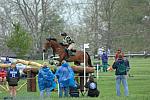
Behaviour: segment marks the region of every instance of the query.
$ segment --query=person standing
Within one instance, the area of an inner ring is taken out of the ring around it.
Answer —
[[[107,72],[108,62],[108,56],[106,52],[105,51],[104,49],[103,52],[103,53],[101,57],[102,60],[103,72]]]
[[[11,61],[10,61],[8,56],[7,56],[4,62],[4,64],[11,64]]]
[[[128,88],[127,77],[127,66],[124,59],[123,60],[123,56],[121,54],[117,57],[120,57],[113,63],[112,68],[117,70],[115,71],[116,79],[116,90],[117,96],[121,96],[120,90],[120,86],[121,82],[122,82],[124,89],[124,95],[126,96],[130,95],[129,94],[128,90],[129,92]]]
[[[7,80],[8,82],[10,95],[13,97],[16,97],[16,87],[18,86],[18,82],[20,78],[20,73],[18,69],[16,67],[16,63],[14,62],[12,62],[10,68],[8,68],[7,75]]]
[[[0,68],[0,84],[5,84],[6,82],[7,70],[6,72],[5,68]]]
[[[119,48],[116,53],[115,56],[115,61],[118,60],[120,54],[122,57],[123,58],[124,58],[124,54],[121,49],[122,48]]]
[[[51,90],[52,90],[56,87],[55,76],[54,75],[48,66],[47,62],[44,62],[42,67],[41,65],[41,67],[38,74],[38,83],[40,92],[40,96],[42,100],[44,97],[44,92],[46,89],[46,94],[49,98],[50,94]]]
[[[100,60],[103,53],[104,47],[100,47],[98,50],[98,59]]]
[[[64,92],[64,97],[68,97],[69,93],[69,87],[74,87],[76,84],[74,78],[74,73],[72,69],[67,62],[65,62],[57,69],[55,74],[58,80],[59,86],[59,96],[60,98],[63,97],[63,90]]]

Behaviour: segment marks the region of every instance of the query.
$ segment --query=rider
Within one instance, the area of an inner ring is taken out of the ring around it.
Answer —
[[[70,50],[73,50],[75,44],[74,43],[74,42],[71,37],[66,34],[68,33],[62,32],[59,34],[64,37],[63,40],[63,45],[69,45],[67,49],[67,53],[70,55],[72,55],[72,51]]]

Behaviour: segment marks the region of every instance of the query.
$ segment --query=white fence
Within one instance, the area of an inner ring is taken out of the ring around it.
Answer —
[[[149,53],[145,51],[137,52],[132,52],[128,51],[130,52],[126,52],[125,51],[124,56],[131,58],[129,57],[150,57],[150,51]],[[112,53],[107,56],[111,57],[115,57],[115,53],[112,54]],[[98,58],[100,56],[96,55],[95,54],[94,58]]]

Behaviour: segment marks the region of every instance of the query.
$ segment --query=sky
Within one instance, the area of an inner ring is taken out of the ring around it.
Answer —
[[[67,12],[63,15],[65,20],[66,22],[67,20],[67,23],[71,24],[71,23],[75,25],[79,25],[79,19],[82,19],[83,13],[84,7],[85,9],[86,4],[85,4],[87,0],[66,0],[66,2],[70,4],[68,5],[70,6],[66,7],[65,11]]]

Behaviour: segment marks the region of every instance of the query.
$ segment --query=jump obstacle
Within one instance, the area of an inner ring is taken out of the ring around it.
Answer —
[[[26,68],[22,71],[27,74],[27,82],[26,82],[20,86],[17,90],[18,91],[24,86],[27,84],[27,91],[31,92],[35,92],[36,90],[36,76],[38,72],[38,68],[37,68],[30,67]],[[36,62],[30,61],[19,59],[18,60],[17,58],[16,63],[21,63],[25,65],[40,67],[43,65],[41,64]],[[71,66],[75,73],[84,73],[84,68],[80,66]],[[94,73],[95,69],[94,67],[86,67],[86,73]],[[10,66],[9,64],[0,64],[1,69],[2,68],[6,68]],[[6,91],[9,91],[8,86],[6,83],[6,89],[4,86],[0,85],[1,88]],[[54,71],[53,67],[50,67],[52,71],[53,69]]]

